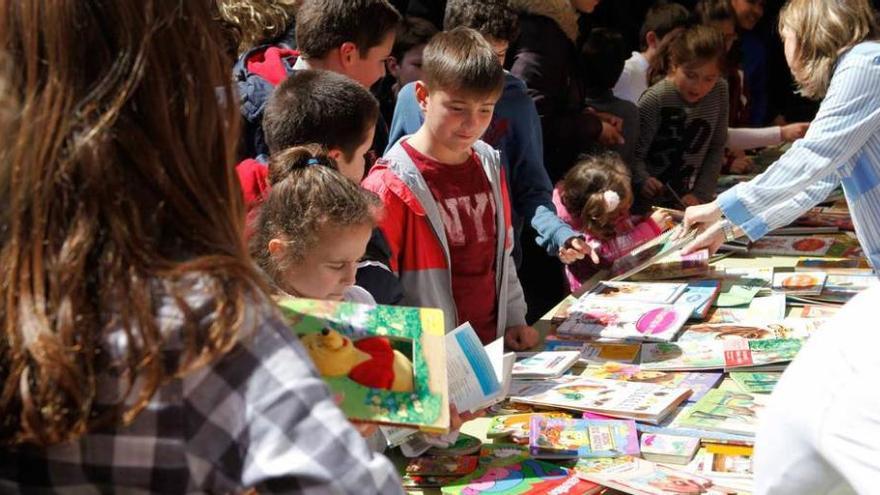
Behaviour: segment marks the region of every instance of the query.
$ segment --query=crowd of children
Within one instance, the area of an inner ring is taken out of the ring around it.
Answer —
[[[146,0],[96,2],[87,9],[70,0],[52,8],[1,1],[6,57],[1,66],[5,151],[2,171],[3,259],[0,421],[0,488],[99,492],[111,487],[158,493],[213,492],[396,493],[402,491],[391,463],[362,440],[377,436],[375,428],[354,428],[340,413],[295,336],[289,334],[271,303],[278,296],[441,308],[447,331],[469,321],[484,344],[503,337],[507,348],[523,352],[539,344],[536,319],[601,268],[665,231],[670,217],[650,206],[687,207],[712,202],[722,169],[738,173],[752,167],[742,151],[802,138],[810,124],[789,122],[768,104],[771,57],[782,48],[759,36],[765,0],[657,1],[625,25],[609,25],[599,0],[253,0],[195,0],[170,4]]]

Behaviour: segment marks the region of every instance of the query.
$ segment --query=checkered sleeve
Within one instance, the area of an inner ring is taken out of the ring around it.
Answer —
[[[187,462],[193,477],[190,482],[200,489],[212,492],[238,491],[243,487],[256,487],[260,493],[402,493],[401,483],[392,464],[381,454],[373,453],[335,404],[326,385],[318,376],[304,349],[281,320],[274,316],[257,325],[257,331],[243,339],[235,349],[215,364],[185,378],[183,388],[187,436]]]

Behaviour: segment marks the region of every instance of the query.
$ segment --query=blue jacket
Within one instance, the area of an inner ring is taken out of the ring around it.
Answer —
[[[524,222],[529,222],[538,234],[537,243],[547,250],[548,254],[555,256],[562,245],[569,239],[579,235],[557,216],[552,200],[552,186],[543,162],[543,142],[540,122],[534,103],[527,93],[525,84],[515,76],[506,72],[503,92],[495,107],[491,123],[482,139],[501,152],[501,158],[510,187],[515,238],[519,239]],[[396,143],[401,137],[415,133],[423,124],[423,116],[415,97],[414,83],[410,83],[400,90],[390,130],[389,143]],[[517,242],[514,257],[518,262],[521,257],[521,248]]]

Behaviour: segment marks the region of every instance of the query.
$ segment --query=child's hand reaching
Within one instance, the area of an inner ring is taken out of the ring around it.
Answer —
[[[539,340],[539,335],[536,329],[527,325],[520,325],[507,328],[505,334],[505,343],[507,347],[515,351],[522,351],[530,349],[536,346]]]
[[[589,255],[591,261],[595,264],[599,264],[600,260],[597,252],[581,237],[571,237],[559,251],[558,256],[561,262],[565,264],[570,264],[582,259]]]
[[[651,220],[658,226],[664,229],[670,228],[673,223],[672,217],[667,210],[655,210],[650,216]]]

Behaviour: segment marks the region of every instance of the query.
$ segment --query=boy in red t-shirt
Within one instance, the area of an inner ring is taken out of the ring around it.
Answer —
[[[458,28],[435,36],[425,49],[423,57],[423,80],[416,83],[416,97],[425,116],[424,124],[415,134],[401,140],[377,164],[362,185],[379,195],[385,206],[385,215],[379,226],[392,248],[391,267],[399,276],[404,288],[404,305],[439,307],[444,310],[448,330],[468,320],[485,344],[503,335],[509,348],[520,350],[531,348],[538,343],[538,332],[525,324],[526,305],[511,255],[514,242],[507,188],[498,152],[479,139],[488,126],[504,83],[503,70],[491,47],[478,32],[466,28]]]

